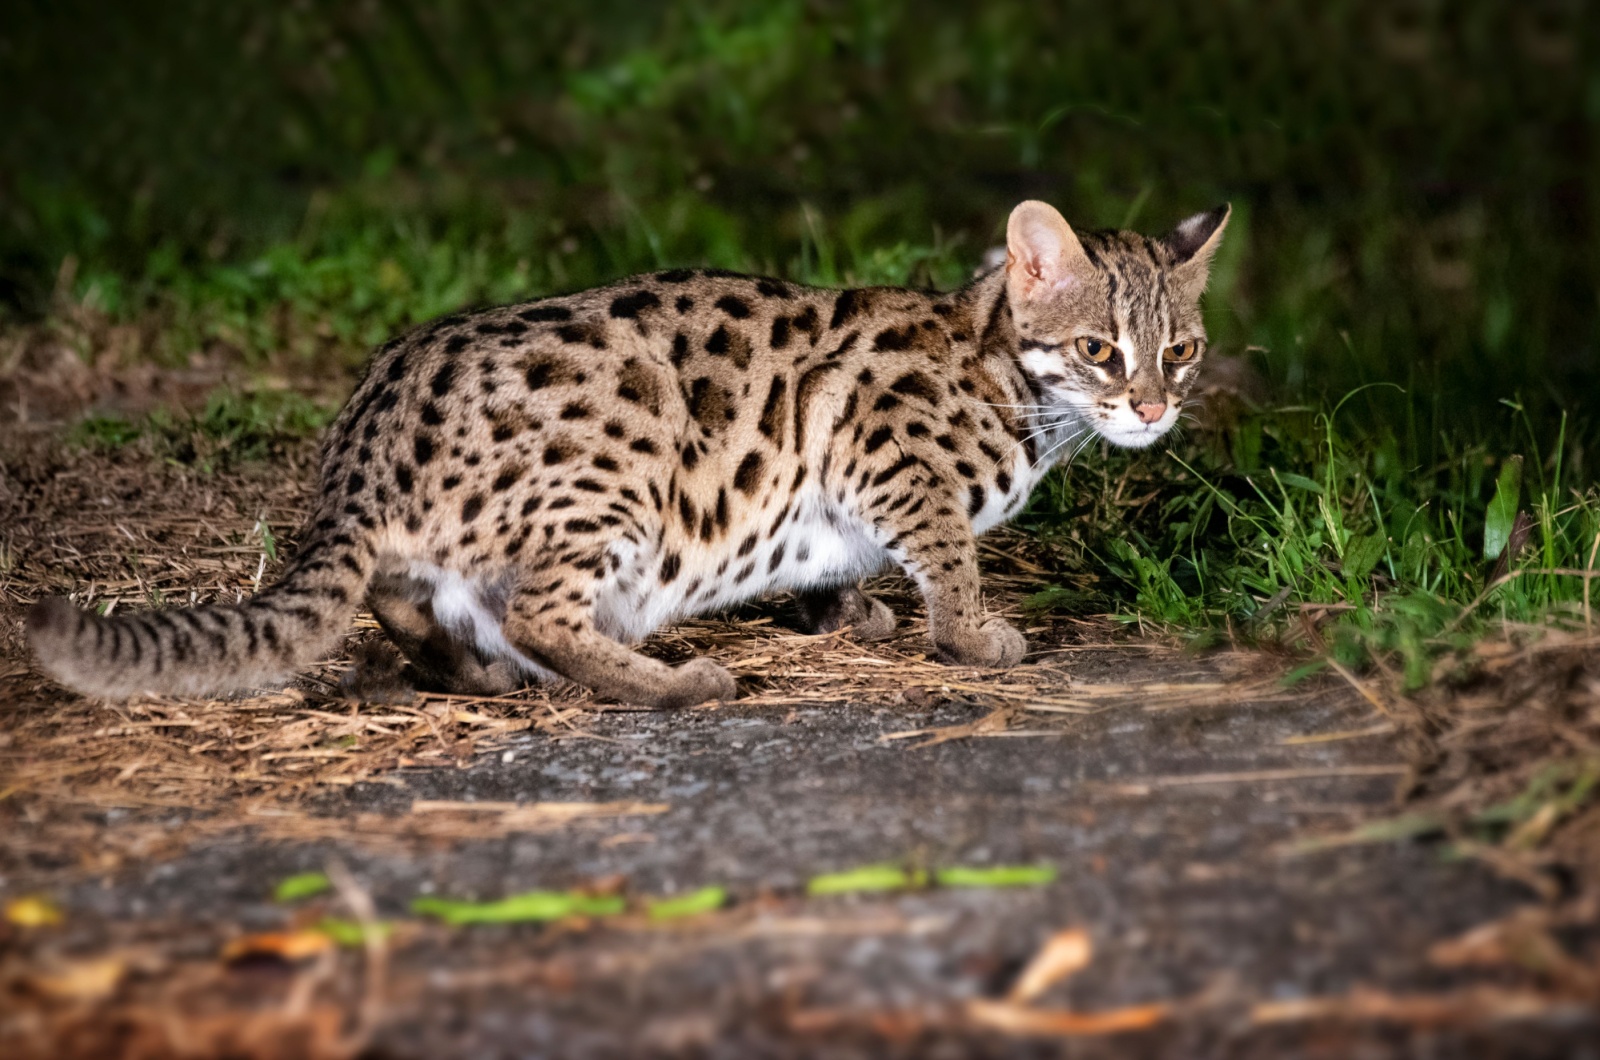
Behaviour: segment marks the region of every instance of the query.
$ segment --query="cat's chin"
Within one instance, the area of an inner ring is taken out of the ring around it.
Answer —
[[[1129,428],[1102,426],[1096,428],[1096,433],[1103,439],[1120,448],[1137,449],[1147,448],[1167,435],[1168,427],[1153,424],[1151,427]]]

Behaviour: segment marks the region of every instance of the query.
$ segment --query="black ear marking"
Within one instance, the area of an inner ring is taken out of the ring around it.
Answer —
[[[1162,241],[1174,257],[1174,264],[1180,265],[1194,259],[1197,255],[1208,258],[1220,241],[1221,232],[1231,213],[1231,204],[1224,203],[1214,209],[1193,215],[1180,222]]]

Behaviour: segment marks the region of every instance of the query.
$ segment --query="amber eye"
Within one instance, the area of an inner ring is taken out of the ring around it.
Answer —
[[[1165,350],[1163,359],[1167,362],[1180,364],[1189,362],[1195,357],[1198,351],[1199,345],[1195,340],[1188,340],[1169,347]]]
[[[1115,347],[1104,341],[1080,335],[1075,342],[1075,347],[1080,354],[1092,363],[1103,364],[1109,360]]]

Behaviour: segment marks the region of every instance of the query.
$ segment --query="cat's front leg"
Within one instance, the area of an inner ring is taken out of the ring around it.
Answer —
[[[953,521],[900,537],[890,548],[891,553],[920,588],[926,602],[931,639],[936,650],[948,661],[964,665],[1003,668],[1018,664],[1028,648],[1024,636],[1004,619],[984,617],[980,590],[976,540],[969,528],[953,526]]]

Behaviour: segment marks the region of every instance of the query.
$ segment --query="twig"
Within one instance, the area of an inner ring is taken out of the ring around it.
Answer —
[[[1326,659],[1330,667],[1348,683],[1383,716],[1393,719],[1393,715],[1385,703],[1371,690],[1352,673],[1329,654]]]

